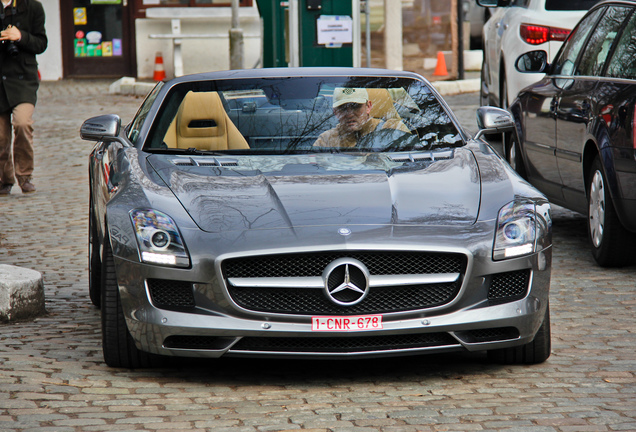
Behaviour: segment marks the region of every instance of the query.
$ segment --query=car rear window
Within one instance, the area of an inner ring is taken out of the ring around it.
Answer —
[[[545,7],[546,10],[557,11],[584,10],[587,10],[600,1],[598,0],[546,0]]]

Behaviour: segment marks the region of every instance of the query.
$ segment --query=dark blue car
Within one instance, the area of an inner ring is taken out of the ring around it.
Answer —
[[[545,194],[554,203],[588,216],[589,238],[595,260],[602,266],[624,266],[634,263],[636,236],[636,3],[625,1],[607,1],[597,5],[584,16],[562,47],[552,64],[547,63],[548,54],[544,51],[533,51],[520,56],[515,66],[520,72],[547,73],[544,79],[524,89],[509,108],[516,122],[516,131],[506,137],[505,148],[506,158],[514,169]]]

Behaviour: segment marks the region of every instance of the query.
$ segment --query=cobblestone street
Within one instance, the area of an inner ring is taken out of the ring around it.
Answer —
[[[47,314],[31,321],[0,324],[0,430],[49,432],[94,431],[153,431],[204,430],[217,432],[310,430],[314,432],[514,431],[553,432],[636,431],[636,267],[603,270],[594,263],[586,242],[585,218],[556,207],[554,214],[554,253],[551,291],[552,355],[544,364],[529,366],[503,366],[490,364],[484,354],[454,354],[357,361],[323,361],[232,359],[205,361],[183,360],[168,368],[141,370],[111,369],[102,362],[100,312],[92,306],[88,296],[87,247],[88,184],[87,160],[93,143],[79,139],[79,128],[84,118],[117,112],[127,124],[142,100],[131,96],[108,95],[108,81],[67,81],[42,83],[35,115],[36,170],[34,176],[37,193],[23,196],[15,186],[10,196],[0,199],[0,263],[30,268],[43,273]],[[475,133],[474,112],[480,97],[474,93],[446,98],[470,131]]]

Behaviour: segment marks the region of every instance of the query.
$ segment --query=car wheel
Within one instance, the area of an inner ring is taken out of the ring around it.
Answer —
[[[102,287],[101,310],[103,355],[106,363],[109,367],[139,368],[158,366],[158,357],[139,350],[135,345],[126,324],[121,305],[121,299],[117,282],[115,267],[112,250],[107,238],[104,243],[104,253],[102,271]]]
[[[616,214],[599,157],[596,157],[592,164],[588,181],[587,193],[588,197],[588,237],[591,244],[593,257],[601,267],[620,267],[634,263],[633,252],[635,236],[622,226]]]
[[[504,133],[505,155],[506,159],[510,165],[521,177],[526,178],[525,168],[523,162],[520,146],[515,132]]]
[[[536,364],[541,363],[548,359],[551,353],[551,339],[550,320],[549,303],[545,310],[544,320],[534,338],[530,343],[521,346],[492,350],[488,351],[488,357],[490,361],[502,364]]]
[[[506,77],[505,72],[502,70],[500,77],[500,107],[507,110],[509,108],[508,103],[508,95]]]
[[[490,105],[489,97],[489,90],[487,82],[486,71],[486,67],[485,63],[482,63],[480,78],[480,106],[486,106]]]
[[[88,251],[89,267],[89,294],[92,304],[98,308],[101,306],[101,270],[100,247],[91,205],[89,212],[89,232]]]

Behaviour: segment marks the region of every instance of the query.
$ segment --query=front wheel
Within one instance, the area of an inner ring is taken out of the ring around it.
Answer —
[[[636,236],[624,228],[618,218],[607,185],[600,158],[596,157],[592,164],[588,178],[587,194],[588,198],[588,238],[591,245],[593,257],[601,267],[620,267],[632,264],[634,260],[633,250]]]
[[[102,342],[104,359],[107,365],[111,367],[134,368],[145,368],[159,365],[159,357],[139,350],[136,346],[127,327],[121,304],[121,298],[117,282],[115,266],[111,247],[108,239],[105,239],[102,272],[102,293],[101,300]]]
[[[524,345],[488,351],[488,358],[493,362],[503,364],[536,364],[541,363],[548,359],[551,353],[551,337],[550,320],[549,303],[545,310],[544,320],[534,338],[530,343]]]
[[[101,268],[100,247],[91,205],[91,209],[89,212],[89,225],[88,229],[89,235],[88,243],[89,277],[89,294],[92,304],[99,309],[101,306]]]
[[[526,174],[520,147],[515,131],[507,133],[504,134],[504,148],[505,156],[507,161],[510,165],[521,177],[526,178]]]

